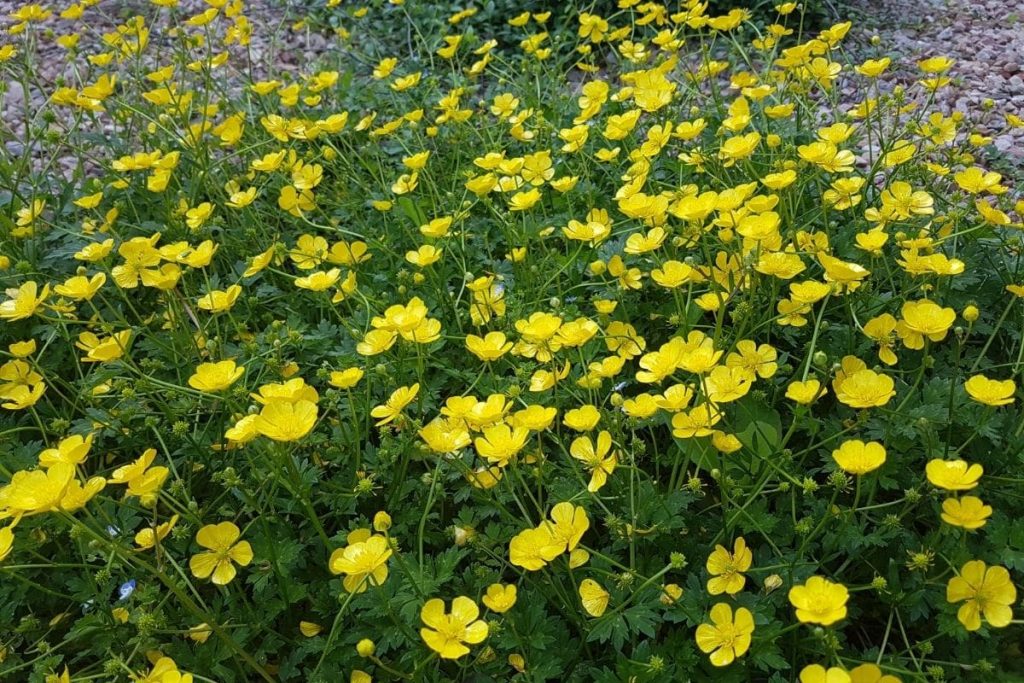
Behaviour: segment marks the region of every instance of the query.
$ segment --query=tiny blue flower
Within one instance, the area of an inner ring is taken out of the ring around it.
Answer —
[[[130,580],[121,585],[119,589],[119,600],[121,601],[125,600],[133,594],[137,584],[135,579],[130,579]]]

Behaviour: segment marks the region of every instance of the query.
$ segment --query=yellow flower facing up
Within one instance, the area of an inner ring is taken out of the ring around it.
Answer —
[[[996,407],[1013,404],[1016,385],[1012,379],[1002,380],[1003,381],[991,379],[981,374],[972,376],[965,382],[964,387],[969,397],[973,400],[984,405]]]
[[[299,440],[306,436],[315,426],[318,415],[318,408],[316,403],[308,400],[301,399],[293,402],[285,400],[271,400],[264,405],[261,411],[256,417],[253,426],[258,433],[275,441],[284,442],[290,442]]]
[[[213,583],[219,585],[226,585],[234,579],[237,572],[235,564],[245,567],[253,560],[253,552],[248,541],[238,541],[242,531],[233,523],[227,521],[217,524],[206,525],[196,533],[196,543],[209,551],[197,553],[190,558],[190,570],[195,577],[202,579],[211,578]]]
[[[484,597],[482,599],[483,604],[491,610],[498,613],[505,613],[515,605],[517,598],[517,587],[513,584],[506,584],[494,583],[489,586]]]
[[[852,356],[846,356],[842,362],[842,368],[837,374],[833,382],[833,389],[838,400],[851,408],[862,409],[885,406],[895,394],[895,384],[892,378],[886,375],[869,370],[863,362]]]
[[[958,611],[957,618],[967,631],[977,631],[981,626],[983,617],[988,624],[996,629],[1008,626],[1013,617],[1011,605],[1016,601],[1017,593],[1006,568],[999,566],[987,566],[982,560],[972,560],[963,565],[958,575],[950,579],[947,585],[946,600],[952,604],[963,602]]]
[[[861,475],[871,472],[881,466],[886,460],[886,451],[883,445],[877,442],[864,442],[860,440],[847,440],[842,443],[839,448],[832,452],[833,459],[842,470],[850,474]]]
[[[797,381],[791,382],[787,387],[785,397],[801,405],[809,405],[828,392],[822,387],[820,381],[813,379],[803,381]]]
[[[591,477],[587,489],[590,493],[595,493],[604,486],[608,478],[614,471],[618,463],[618,451],[612,451],[612,438],[610,432],[602,430],[597,437],[596,445],[588,436],[583,436],[574,440],[570,447],[570,453],[572,457],[582,462],[591,472]]]
[[[512,349],[513,345],[502,332],[489,332],[483,337],[470,334],[466,336],[465,343],[468,350],[476,357],[483,362],[492,362],[500,358]]]
[[[209,393],[216,393],[228,388],[238,380],[245,372],[245,368],[236,366],[235,360],[225,360],[220,362],[200,364],[196,369],[195,373],[189,377],[188,383],[192,388]]]
[[[478,454],[489,462],[500,467],[506,466],[510,460],[524,448],[530,436],[529,430],[519,427],[512,427],[505,423],[501,423],[483,428],[482,437],[475,438],[474,445]]]
[[[443,659],[457,659],[471,652],[467,645],[478,644],[487,638],[489,628],[486,622],[478,620],[479,608],[473,600],[464,596],[458,596],[452,602],[450,614],[445,611],[445,604],[443,600],[436,598],[427,601],[421,611],[421,619],[426,626],[420,630],[421,637],[430,649],[436,652]]]
[[[965,496],[961,498],[948,498],[942,503],[941,519],[948,524],[970,530],[974,530],[983,527],[993,512],[992,507],[983,503],[979,498],[972,496]]]
[[[926,338],[934,342],[943,341],[956,318],[956,312],[951,308],[944,308],[929,300],[924,299],[917,301],[909,301],[903,304],[901,311],[901,320],[897,323],[896,332],[907,348],[918,350],[924,348],[924,342]]]
[[[800,622],[828,626],[846,617],[847,611],[846,605],[849,595],[848,589],[844,586],[819,576],[812,576],[804,584],[795,586],[791,588],[788,595],[790,602],[796,610],[796,616]]]
[[[929,482],[938,488],[950,491],[965,491],[975,488],[984,471],[981,464],[969,464],[961,459],[949,461],[938,459],[933,459],[926,464],[926,475]]]
[[[717,603],[710,611],[710,622],[698,625],[695,635],[696,642],[701,651],[710,655],[710,660],[713,665],[719,667],[727,666],[746,653],[749,648],[755,626],[752,613],[746,608],[738,608],[734,614],[732,608],[726,603]]]
[[[349,534],[347,538],[348,546],[333,551],[328,564],[330,571],[335,574],[344,574],[343,585],[346,591],[353,593],[363,592],[370,586],[379,586],[387,579],[388,573],[387,563],[393,552],[387,538],[382,535],[373,534],[367,529],[357,529]]]
[[[706,570],[712,575],[706,584],[709,595],[719,595],[723,593],[734,595],[742,590],[746,581],[744,573],[750,569],[753,557],[751,551],[747,546],[744,538],[740,537],[735,539],[732,552],[721,545],[717,545],[706,561]]]
[[[542,524],[538,527],[524,530],[511,539],[509,547],[510,563],[529,571],[536,571],[541,569],[565,551],[565,544],[557,539],[547,525]]]

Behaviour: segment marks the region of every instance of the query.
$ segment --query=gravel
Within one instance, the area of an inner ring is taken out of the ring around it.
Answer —
[[[1024,165],[1024,129],[1006,129],[1004,113],[1024,117],[1024,4],[1019,0],[849,0],[855,28],[851,32],[853,54],[857,59],[885,55],[892,56],[895,69],[882,80],[908,85],[920,76],[913,67],[916,61],[927,57],[943,55],[956,60],[949,74],[953,79],[952,85],[938,92],[934,106],[947,115],[953,111],[978,112],[986,100],[994,101],[993,114],[978,126],[980,132],[994,137],[993,146],[1015,165]],[[880,38],[878,47],[870,45],[872,35]]]
[[[841,10],[855,22],[845,44],[854,60],[885,55],[893,57],[893,69],[882,78],[892,85],[913,83],[919,76],[914,65],[921,58],[945,54],[957,61],[950,74],[954,84],[940,91],[932,106],[948,114],[955,110],[977,112],[987,98],[996,103],[993,112],[981,126],[979,131],[994,136],[993,145],[1010,163],[1024,165],[1024,129],[1006,130],[1003,113],[1024,116],[1024,4],[1019,0],[851,0]],[[337,47],[332,35],[308,30],[293,30],[292,25],[310,6],[305,0],[248,0],[244,11],[255,29],[249,51],[255,78],[293,77],[313,69],[319,58]],[[84,57],[80,56],[78,65],[72,64],[66,51],[45,38],[38,47],[39,83],[29,84],[28,93],[19,81],[7,81],[2,105],[0,131],[9,154],[23,154],[25,108],[36,112],[61,78],[75,82],[75,69],[84,65]],[[137,13],[151,19],[159,9],[146,0],[104,0],[86,12],[88,29],[80,42],[85,54],[101,51],[101,36]],[[182,17],[209,7],[201,0],[182,0],[179,10]],[[0,0],[0,16],[7,25],[7,15],[25,3]],[[61,34],[71,29],[69,23],[52,17],[44,26]],[[61,159],[58,165],[67,174],[72,166],[71,159]],[[151,41],[155,43],[169,40],[154,30]],[[149,49],[150,60],[160,51]],[[872,45],[871,36],[878,36],[877,45]]]

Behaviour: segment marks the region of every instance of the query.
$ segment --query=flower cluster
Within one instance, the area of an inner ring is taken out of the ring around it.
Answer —
[[[934,94],[955,86],[956,62],[940,54],[899,66],[879,46],[850,48],[851,22],[811,29],[795,2],[779,2],[767,15],[715,10],[702,0],[570,2],[546,12],[509,12],[428,2],[325,3],[281,31],[332,40],[331,51],[294,69],[262,61],[253,37],[275,33],[238,0],[153,0],[138,17],[108,17],[103,2],[84,0],[61,7],[27,4],[11,13],[0,47],[0,81],[43,104],[3,117],[26,156],[1,150],[0,285],[0,602],[9,627],[0,639],[0,679],[157,681],[762,680],[828,683],[1013,679],[1023,534],[1019,497],[1024,359],[1024,198],[990,146],[992,131],[1024,125],[1012,112],[943,110]],[[63,58],[64,76],[44,78],[53,49]]]

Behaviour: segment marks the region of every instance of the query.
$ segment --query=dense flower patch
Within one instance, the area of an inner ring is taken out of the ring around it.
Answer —
[[[246,46],[261,26],[234,0],[186,13],[175,0],[160,1],[103,36],[89,27],[97,2],[17,9],[0,52],[5,81],[47,98],[19,121],[24,153],[1,158],[0,277],[7,295],[0,301],[0,678],[49,681],[692,680],[859,683],[930,680],[1011,680],[1021,634],[1016,579],[1023,568],[1021,371],[1024,367],[1023,203],[1010,180],[988,169],[976,123],[1000,112],[938,112],[931,96],[955,85],[956,64],[939,54],[917,63],[918,80],[907,87],[887,85],[888,56],[852,61],[843,48],[850,22],[805,34],[796,3],[781,3],[767,26],[738,9],[717,17],[695,0],[672,6],[628,0],[600,16],[583,3],[564,19],[528,12],[508,17],[501,40],[475,32],[472,4],[449,18],[447,35],[372,36],[373,19],[410,17],[404,3],[328,4],[337,28],[338,51],[300,76],[261,72]],[[66,49],[67,77],[41,81],[37,51],[55,42]]]

